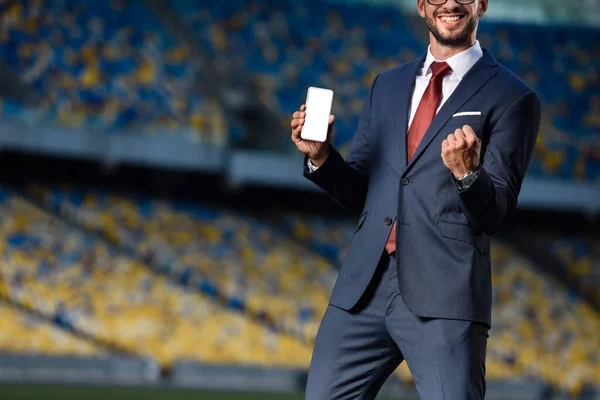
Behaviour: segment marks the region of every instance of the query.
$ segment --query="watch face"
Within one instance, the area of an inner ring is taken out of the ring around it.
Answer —
[[[476,178],[476,174],[472,173],[464,177],[461,182],[463,185],[464,186],[469,186],[473,183]]]

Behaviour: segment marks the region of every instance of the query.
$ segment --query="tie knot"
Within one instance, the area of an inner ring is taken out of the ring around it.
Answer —
[[[445,62],[435,62],[431,65],[432,75],[434,77],[442,77],[448,73],[450,70],[451,72],[451,67]]]

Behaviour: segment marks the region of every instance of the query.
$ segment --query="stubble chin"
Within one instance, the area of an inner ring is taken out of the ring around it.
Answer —
[[[466,26],[461,30],[457,32],[451,33],[442,33],[438,28],[436,24],[434,19],[430,18],[426,18],[426,24],[429,30],[439,44],[452,47],[462,45],[469,41],[469,39],[476,26],[477,22],[475,18],[471,18]]]

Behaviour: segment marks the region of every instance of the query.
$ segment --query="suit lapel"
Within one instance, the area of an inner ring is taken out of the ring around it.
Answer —
[[[424,54],[414,61],[406,65],[406,69],[400,73],[399,79],[396,81],[396,85],[393,89],[392,96],[397,99],[397,106],[394,113],[393,112],[395,128],[393,132],[399,144],[399,150],[397,153],[400,157],[399,162],[393,164],[399,166],[398,173],[402,173],[406,166],[406,144],[409,110],[415,83],[415,78],[427,54]]]
[[[483,85],[497,73],[493,68],[497,65],[496,61],[489,51],[485,50],[483,55],[480,59],[463,78],[458,86],[439,111],[433,120],[420,143],[413,157],[404,171],[403,176],[408,172],[419,158],[421,154],[429,144],[439,133],[454,113],[468,101],[472,96],[476,94]],[[403,151],[404,156],[406,159],[406,150]]]

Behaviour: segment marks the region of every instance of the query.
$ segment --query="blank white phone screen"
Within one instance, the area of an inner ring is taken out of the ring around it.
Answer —
[[[301,135],[303,139],[322,142],[326,142],[329,119],[331,112],[334,92],[329,89],[310,87],[307,92],[306,109],[306,116]]]

